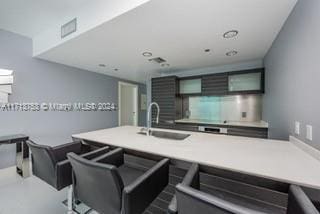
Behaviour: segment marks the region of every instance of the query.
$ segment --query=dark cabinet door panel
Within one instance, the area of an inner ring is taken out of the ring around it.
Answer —
[[[175,91],[175,88],[171,86],[168,86],[167,84],[162,86],[152,87],[152,88],[154,91],[154,93],[163,94],[172,94],[172,91]]]
[[[173,103],[174,99],[175,101],[175,96],[167,96],[160,95],[156,96],[152,96],[152,100],[156,102],[163,103]]]
[[[169,76],[171,77],[166,77],[156,78],[152,79],[152,84],[151,88],[152,90],[152,94],[151,96],[152,102],[157,102],[160,108],[159,120],[159,124],[153,123],[152,122],[152,127],[165,128],[172,128],[174,125],[175,116],[176,112],[176,105],[177,81],[177,77],[173,76]],[[153,118],[157,118],[156,117],[157,112],[155,108],[152,109],[152,114]]]
[[[152,98],[157,99],[164,99],[166,100],[167,98],[172,99],[176,97],[174,96],[176,95],[172,94],[172,92],[156,92],[152,94]],[[173,89],[172,89],[173,91],[175,90]]]
[[[202,77],[202,94],[205,95],[224,95],[228,93],[228,75],[226,74],[215,74],[213,75],[206,75]]]
[[[158,84],[169,83],[173,83],[171,84],[175,83],[176,79],[176,77],[174,76],[168,76],[170,77],[165,77],[153,78],[152,81],[153,84]]]
[[[268,138],[268,129],[264,128],[259,128],[241,127],[234,127],[232,128],[228,128],[228,135],[242,136],[246,137],[263,138]]]
[[[175,129],[179,130],[188,131],[198,131],[198,125],[186,124],[176,124],[175,127]]]

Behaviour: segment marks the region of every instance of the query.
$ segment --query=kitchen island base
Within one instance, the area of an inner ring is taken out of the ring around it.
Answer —
[[[277,214],[286,213],[289,184],[264,178],[231,171],[203,165],[200,165],[200,190],[212,194],[225,198],[235,203],[241,204],[243,205],[250,204],[257,207],[263,207],[265,211]],[[156,214],[161,213],[165,214],[170,203],[175,193],[175,186],[179,183],[181,183],[191,163],[189,162],[173,159],[170,160],[169,180],[169,184],[144,212],[146,214]],[[126,154],[125,157],[127,163],[147,168],[153,165],[157,161],[165,157],[132,150],[128,149],[124,149]],[[97,142],[87,141],[83,140],[84,143],[96,146],[105,146],[105,144],[101,144]],[[109,145],[112,149],[117,147]]]

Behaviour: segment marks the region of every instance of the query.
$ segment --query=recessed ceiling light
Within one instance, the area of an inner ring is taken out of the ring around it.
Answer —
[[[100,67],[106,67],[106,65],[104,64],[99,64]]]
[[[232,38],[237,36],[239,32],[236,30],[233,30],[229,31],[225,33],[224,33],[223,37],[227,39]]]
[[[210,52],[212,50],[208,49],[203,50],[206,52]]]
[[[167,63],[165,63],[160,65],[163,67],[169,67],[171,65]]]
[[[145,57],[151,57],[152,55],[152,53],[150,52],[145,52],[141,54]]]
[[[238,52],[234,50],[232,51],[230,51],[225,54],[230,57],[238,54]]]

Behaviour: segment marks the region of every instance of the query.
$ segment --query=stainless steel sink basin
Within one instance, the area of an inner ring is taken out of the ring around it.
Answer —
[[[167,139],[176,140],[183,140],[190,136],[190,134],[185,134],[172,132],[158,131],[151,131],[150,136],[154,136],[154,137]],[[147,135],[146,132],[138,132],[138,134]]]

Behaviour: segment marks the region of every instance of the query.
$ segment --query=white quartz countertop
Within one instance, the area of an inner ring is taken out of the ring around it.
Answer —
[[[181,119],[179,120],[175,120],[176,123],[187,123],[200,124],[219,125],[234,126],[249,127],[264,128],[268,128],[268,123],[264,121],[250,122],[241,121],[237,122],[235,121],[228,121],[225,123],[222,121],[205,120],[201,119]]]
[[[290,142],[284,141],[261,139],[242,137],[220,135],[192,132],[161,129],[152,129],[155,130],[162,130],[172,132],[186,133],[191,134],[186,140],[179,141],[164,139],[137,134],[141,127],[123,126],[74,135],[72,136],[76,138],[93,141],[124,148],[163,156],[167,157],[201,164],[253,175],[305,186],[320,189],[320,161],[319,161]]]

